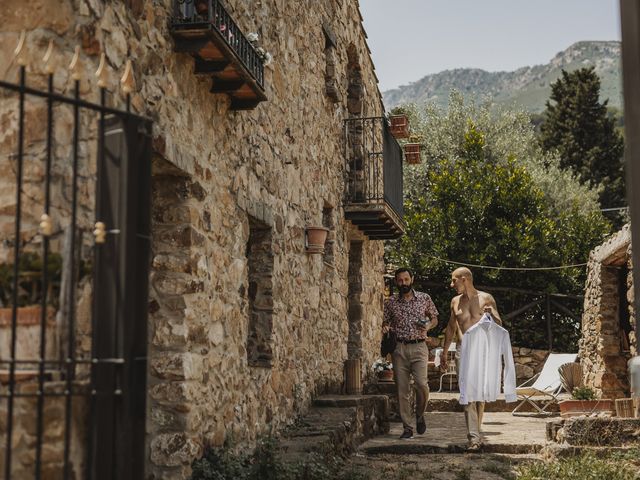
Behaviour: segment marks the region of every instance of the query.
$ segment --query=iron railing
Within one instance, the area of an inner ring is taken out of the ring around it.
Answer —
[[[10,301],[2,307],[10,309],[9,348],[0,352],[0,368],[9,377],[0,388],[0,409],[7,414],[0,427],[3,455],[3,478],[39,478],[138,479],[144,477],[147,324],[147,294],[150,248],[151,121],[129,112],[129,95],[125,111],[108,106],[106,89],[101,87],[99,104],[80,98],[80,80],[75,81],[70,98],[54,91],[54,73],[48,74],[48,87],[43,90],[28,86],[26,66],[20,66],[18,83],[0,81],[0,96],[4,108],[15,110],[16,126],[13,152],[1,151],[0,162],[7,162],[15,172],[15,179],[3,179],[15,189],[15,213],[12,236],[0,237],[0,244],[11,256]],[[29,356],[24,355],[24,330],[17,318],[22,305],[20,282],[24,254],[41,254],[42,264],[38,290],[40,310],[36,343]],[[80,278],[92,285],[90,301],[93,313],[81,329],[78,320]],[[58,301],[50,292],[54,279],[48,267],[53,254],[62,259],[62,277]],[[55,124],[62,118],[70,119],[68,141],[60,142],[55,132],[64,127]],[[34,425],[28,440],[16,440],[16,430],[25,431],[25,418]],[[51,410],[55,407],[62,412],[62,421],[51,426]],[[50,311],[58,307],[58,315],[53,333]],[[40,231],[33,236],[33,223],[40,217]],[[107,224],[103,234],[94,219]],[[39,112],[41,118],[27,115],[28,110]],[[87,241],[95,227],[95,242]],[[50,352],[59,337],[58,352]],[[89,147],[97,149],[97,156],[90,155]],[[42,175],[34,175],[34,169],[42,168]],[[24,380],[30,371],[34,380]],[[56,449],[63,453],[51,459]]]
[[[391,134],[386,117],[367,117],[365,118],[353,118],[345,120],[345,156],[348,175],[347,192],[347,203],[358,204],[380,203],[385,202],[402,220],[404,211],[403,204],[403,161],[402,150],[397,141]]]
[[[231,16],[224,7],[220,0],[174,0],[174,16],[172,24],[172,28],[176,30],[184,30],[206,28],[213,28],[235,54],[260,87],[264,89],[264,61],[252,44],[246,37]]]

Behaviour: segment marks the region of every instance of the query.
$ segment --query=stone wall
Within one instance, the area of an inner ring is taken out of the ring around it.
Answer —
[[[29,30],[27,46],[31,72],[43,74],[40,59],[49,40],[53,40],[61,71],[55,82],[56,90],[69,95],[72,82],[65,70],[74,46],[80,43],[85,75],[82,92],[97,99],[95,72],[101,50],[107,54],[112,104],[123,104],[116,86],[127,58],[133,59],[137,85],[130,101],[133,109],[154,119],[153,244],[150,309],[148,448],[150,478],[187,478],[191,461],[201,455],[205,447],[219,445],[228,440],[251,445],[258,435],[286,425],[307,408],[313,394],[340,391],[348,341],[362,360],[364,376],[377,354],[382,307],[383,243],[370,241],[344,220],[343,201],[345,174],[343,154],[343,121],[350,112],[372,117],[383,113],[377,84],[361,23],[357,1],[229,0],[225,3],[243,32],[259,32],[261,45],[275,57],[264,73],[268,100],[252,111],[230,112],[228,97],[209,93],[209,80],[195,75],[191,56],[173,53],[169,30],[171,1],[143,1],[140,13],[127,9],[127,2],[90,0],[7,0],[0,24],[0,76],[15,79],[17,66],[9,60],[21,29]],[[272,282],[260,291],[261,305],[270,311],[259,339],[270,355],[267,364],[251,366],[247,349],[250,335],[252,271],[265,267],[260,277]],[[305,254],[304,231],[307,225],[321,225],[331,220],[331,256]],[[256,224],[269,231],[272,261],[260,266],[248,264],[247,247]],[[352,242],[360,242],[362,261],[357,275],[348,276]],[[70,141],[61,129],[56,143],[63,157]],[[348,309],[360,307],[360,313],[350,329]],[[328,49],[325,31],[332,31],[335,46]]]
[[[16,392],[19,396],[14,398],[12,446],[11,478],[18,480],[35,479],[35,466],[37,435],[37,399],[38,383],[30,382],[16,385]],[[42,418],[42,433],[41,478],[55,479],[64,477],[65,426],[65,408],[66,398],[63,394],[66,388],[66,382],[56,381],[46,383],[44,391],[44,402]],[[89,404],[88,397],[88,385],[75,382],[73,388],[74,392],[84,394],[72,396],[69,440],[70,444],[69,469],[70,479],[77,480],[84,478],[84,451],[87,435],[85,419],[88,413]],[[7,401],[0,402],[0,443],[3,453],[0,457],[0,471],[4,472],[7,425]],[[8,386],[1,386],[0,391],[5,396],[8,391]]]
[[[587,269],[587,278],[585,290],[584,309],[582,319],[582,335],[579,346],[580,361],[583,368],[583,377],[585,384],[595,389],[600,396],[613,399],[627,396],[629,392],[627,361],[635,351],[636,345],[635,335],[632,330],[629,336],[630,350],[623,349],[624,340],[620,322],[621,308],[629,309],[631,326],[635,324],[633,312],[633,293],[631,259],[631,240],[629,224],[591,252]],[[629,269],[626,278],[620,278],[623,267]],[[621,293],[626,292],[625,298],[620,299]]]

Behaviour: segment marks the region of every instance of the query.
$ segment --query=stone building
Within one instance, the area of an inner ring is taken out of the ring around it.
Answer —
[[[585,385],[593,387],[603,398],[623,398],[629,395],[629,385],[627,363],[630,357],[638,354],[637,334],[634,330],[635,316],[633,305],[633,293],[631,254],[631,233],[629,223],[625,227],[591,252],[587,269],[588,273],[585,294],[579,355],[583,370],[583,377]]]
[[[377,355],[383,302],[383,239],[402,235],[402,153],[389,132],[357,0],[255,0],[196,1],[4,0],[0,22],[0,78],[15,79],[18,71],[12,55],[22,30],[27,30],[25,55],[34,85],[46,85],[41,57],[52,40],[60,71],[54,83],[57,92],[71,96],[73,82],[66,70],[75,46],[80,45],[83,94],[96,99],[98,78],[94,75],[104,51],[110,103],[124,102],[117,83],[129,58],[133,63],[135,86],[130,98],[131,109],[153,120],[152,226],[149,313],[146,471],[149,478],[188,478],[191,463],[209,446],[220,446],[227,440],[251,445],[260,434],[281,429],[305,411],[314,395],[342,390],[344,360],[361,358],[363,377]],[[15,106],[1,105],[3,171],[6,175],[16,132]],[[330,230],[323,254],[305,247],[309,226],[322,226]],[[60,157],[68,146],[71,119],[61,111],[55,131]],[[15,192],[3,197],[1,233],[10,235]],[[40,208],[25,206],[23,229],[37,236]],[[91,310],[86,307],[77,344],[87,354]],[[33,138],[44,129],[37,107],[27,113]],[[92,187],[82,187],[87,210],[80,215],[91,229]],[[37,169],[26,173],[36,199],[42,172]],[[87,179],[95,175],[95,154],[87,152]],[[80,303],[91,297],[91,284],[78,285]],[[5,242],[1,257],[8,261],[10,250]],[[274,60],[262,68],[268,55]]]

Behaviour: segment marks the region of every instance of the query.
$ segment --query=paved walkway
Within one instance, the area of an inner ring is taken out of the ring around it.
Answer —
[[[407,440],[399,440],[398,438],[402,432],[402,426],[399,422],[391,424],[391,432],[387,435],[374,437],[361,445],[359,451],[367,455],[390,454],[453,453],[459,453],[464,452],[467,441],[464,414],[460,412],[430,412],[426,414],[427,432],[423,435],[415,435],[413,439]],[[490,453],[528,454],[540,452],[546,440],[546,418],[528,417],[514,417],[510,413],[500,412],[485,412],[483,426],[483,432],[485,440],[483,451]]]

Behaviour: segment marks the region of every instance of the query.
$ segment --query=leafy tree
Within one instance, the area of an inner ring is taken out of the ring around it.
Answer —
[[[421,112],[415,107],[408,108],[414,130],[424,138],[427,163],[407,168],[405,184],[405,217],[408,232],[400,239],[387,245],[388,260],[395,265],[406,265],[414,270],[446,318],[453,293],[448,287],[451,271],[456,267],[440,259],[476,264],[509,267],[543,267],[586,262],[590,250],[601,242],[611,228],[599,210],[596,192],[579,182],[575,176],[558,168],[557,158],[541,151],[528,117],[520,112],[505,110],[498,116],[492,118],[488,105],[465,104],[461,95],[453,93],[448,111],[444,112],[432,106]],[[585,268],[545,271],[523,271],[473,269],[477,284],[484,287],[501,286],[555,293],[581,293],[584,283]],[[529,315],[516,326],[521,334],[531,332],[529,347],[546,345],[546,329],[539,316]],[[575,322],[554,318],[557,346],[570,345],[579,333]],[[506,293],[496,294],[499,307],[508,312]],[[520,296],[519,303],[516,308],[526,303]]]
[[[603,207],[616,207],[625,205],[623,158],[623,139],[616,125],[616,119],[608,111],[608,101],[600,102],[600,80],[593,67],[576,70],[569,73],[563,70],[562,77],[552,84],[552,92],[550,98],[546,103],[545,118],[541,126],[541,142],[545,150],[550,151],[555,150],[560,154],[560,168],[570,168],[578,174],[582,182],[602,186],[600,201]]]

